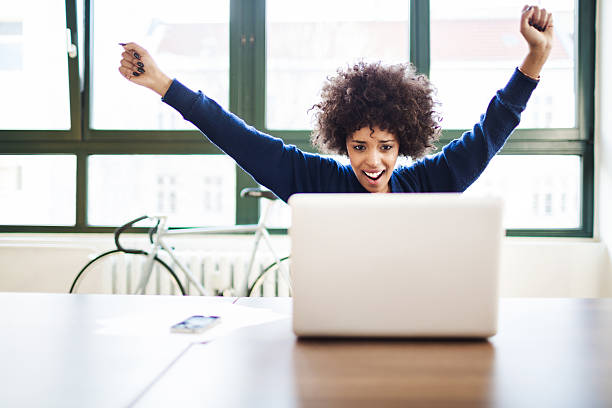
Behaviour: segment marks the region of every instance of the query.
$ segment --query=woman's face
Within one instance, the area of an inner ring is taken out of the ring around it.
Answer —
[[[368,191],[374,193],[385,193],[390,192],[389,181],[397,160],[399,151],[399,143],[396,136],[377,127],[373,127],[374,133],[369,127],[365,127],[358,130],[348,137],[346,141],[347,150],[351,165],[361,185]]]

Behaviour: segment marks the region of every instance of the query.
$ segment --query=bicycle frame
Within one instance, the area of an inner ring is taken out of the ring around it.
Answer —
[[[237,295],[245,296],[248,288],[248,278],[251,274],[255,261],[256,254],[261,240],[263,240],[274,258],[274,263],[280,266],[281,261],[273,247],[270,235],[266,227],[266,223],[271,205],[268,203],[263,210],[263,213],[257,224],[240,225],[225,227],[180,228],[169,230],[167,227],[167,216],[163,215],[149,216],[147,217],[158,224],[156,233],[152,236],[152,243],[146,260],[143,266],[143,272],[139,283],[136,290],[136,294],[143,294],[150,278],[153,268],[153,262],[160,249],[164,250],[183,273],[190,284],[194,286],[200,295],[214,295],[210,291],[204,288],[194,277],[189,268],[180,261],[176,256],[172,248],[165,243],[164,238],[168,236],[203,235],[207,235],[229,233],[255,233],[255,238],[247,269],[247,277],[244,288],[240,288],[241,293]],[[281,272],[281,276],[286,282],[291,292],[292,290],[290,279]]]

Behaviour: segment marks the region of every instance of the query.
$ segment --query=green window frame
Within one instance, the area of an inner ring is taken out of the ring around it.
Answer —
[[[79,0],[84,2],[83,34],[83,67],[79,67],[79,58],[68,58],[70,97],[71,129],[67,131],[21,130],[0,130],[0,154],[75,154],[77,158],[77,171],[76,224],[71,227],[0,225],[0,232],[110,232],[115,228],[90,226],[86,224],[87,194],[87,156],[96,154],[223,154],[196,131],[171,131],[97,130],[90,127],[91,74],[92,0]],[[577,17],[578,48],[576,72],[577,102],[576,128],[566,129],[517,129],[500,154],[546,154],[579,155],[582,160],[582,214],[581,227],[576,229],[508,229],[507,236],[572,237],[593,237],[594,182],[594,88],[595,66],[595,0],[577,0]],[[307,151],[314,152],[309,140],[309,131],[283,130],[269,130],[265,126],[266,88],[266,43],[265,0],[230,0],[230,79],[229,107],[231,111],[259,129]],[[429,74],[430,65],[429,0],[408,0],[410,13],[410,58],[421,73]],[[256,186],[255,181],[236,165],[236,224],[256,222],[259,212],[257,201],[240,199],[239,193],[242,188]],[[77,17],[77,0],[66,0],[66,25],[71,31],[73,44],[79,44]],[[444,130],[440,142],[444,144],[459,136],[463,130]],[[278,229],[278,233],[286,233],[285,229]],[[80,71],[83,76],[81,85]]]

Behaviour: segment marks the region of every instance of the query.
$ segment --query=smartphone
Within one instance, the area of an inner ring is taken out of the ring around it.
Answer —
[[[220,316],[212,316],[194,315],[172,326],[171,327],[171,332],[182,333],[200,333],[212,327],[217,324],[220,320]]]

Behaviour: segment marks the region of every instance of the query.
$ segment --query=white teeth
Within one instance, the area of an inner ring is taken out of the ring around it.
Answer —
[[[383,170],[380,171],[375,173],[364,172],[366,171],[363,172],[367,175],[367,176],[372,178],[376,178],[382,174]]]

